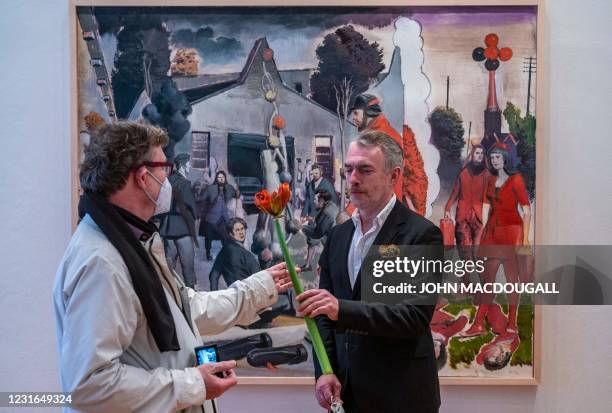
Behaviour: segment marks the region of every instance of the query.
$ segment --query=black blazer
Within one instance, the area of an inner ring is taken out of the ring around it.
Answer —
[[[314,204],[314,200],[317,190],[322,189],[328,192],[332,196],[331,201],[338,205],[338,199],[333,185],[327,178],[322,178],[322,179],[317,188],[314,187],[315,183],[311,180],[306,186],[305,201],[304,207],[302,212],[302,216],[316,216],[317,212]]]
[[[211,283],[210,289],[213,291],[218,290],[218,281],[220,276],[223,276],[227,286],[238,280],[243,280],[251,275],[260,271],[260,267],[256,258],[251,252],[244,248],[244,246],[233,240],[228,238],[224,243],[222,248],[214,263],[209,276]]]
[[[403,304],[393,305],[361,302],[361,270],[358,275],[353,290],[350,285],[347,258],[355,228],[351,219],[331,230],[320,259],[320,288],[326,289],[339,299],[339,314],[336,323],[325,317],[317,317],[317,323],[333,369],[343,386],[342,398],[346,411],[367,413],[382,412],[388,413],[413,412],[423,413],[437,412],[440,404],[438,378],[432,338],[429,326],[435,306]],[[443,253],[441,232],[433,223],[406,208],[402,203],[397,201],[375,240],[372,246],[389,244],[402,245],[440,245],[440,259]],[[321,370],[315,356],[315,377],[321,376]]]
[[[175,172],[168,178],[172,186],[173,192],[170,211],[162,216],[160,228],[160,235],[165,238],[172,239],[176,239],[189,236],[196,238],[195,227],[196,209],[196,205],[194,196],[190,181],[177,172]]]

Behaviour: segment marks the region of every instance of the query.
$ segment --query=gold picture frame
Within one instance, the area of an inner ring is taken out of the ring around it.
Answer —
[[[161,0],[71,0],[70,11],[71,98],[71,151],[72,225],[74,230],[78,222],[77,209],[79,196],[78,167],[82,149],[81,136],[82,126],[79,87],[79,72],[83,63],[79,61],[77,40],[84,34],[79,25],[78,8],[90,6],[101,7],[137,7],[201,7],[230,6],[236,8],[258,6],[273,8],[279,6],[298,7],[302,6],[315,7],[344,6],[351,7],[376,6],[427,7],[476,7],[489,6],[493,7],[528,6],[536,8],[537,17],[536,58],[539,72],[545,73],[547,55],[543,51],[543,37],[546,32],[545,9],[544,0],[388,0],[384,1],[330,0],[312,0],[308,2],[301,0],[181,0],[177,1]],[[541,342],[540,338],[542,317],[540,308],[535,305],[533,323],[533,355],[532,376],[525,377],[440,377],[440,384],[445,385],[514,385],[526,386],[538,385],[540,378]],[[546,150],[550,145],[546,124],[542,119],[546,119],[546,107],[544,101],[546,79],[539,76],[535,79],[535,89],[538,98],[535,105],[539,120],[536,129],[536,166],[548,165],[548,155]],[[305,376],[300,377],[278,376],[263,377],[243,376],[239,378],[240,385],[314,385],[314,378]],[[545,197],[539,197],[535,213],[533,237],[534,245],[540,240],[546,223],[543,216]],[[545,179],[546,168],[539,168],[535,178],[536,187],[541,189]],[[110,84],[110,74],[107,78]]]

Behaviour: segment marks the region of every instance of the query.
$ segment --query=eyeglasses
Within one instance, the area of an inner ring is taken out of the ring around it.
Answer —
[[[171,162],[165,161],[167,162],[162,162],[144,161],[144,162],[134,168],[134,170],[136,170],[143,166],[149,167],[152,168],[158,167],[163,168],[164,172],[168,176],[172,173],[174,168],[174,164]]]

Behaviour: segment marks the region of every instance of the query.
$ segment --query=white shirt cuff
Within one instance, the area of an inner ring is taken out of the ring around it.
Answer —
[[[191,406],[201,405],[204,404],[206,397],[206,390],[204,382],[198,368],[193,367],[182,370],[171,370],[172,380],[173,378],[175,396],[177,401],[177,411]]]

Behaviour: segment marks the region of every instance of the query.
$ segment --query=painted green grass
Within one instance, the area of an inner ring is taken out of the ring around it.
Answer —
[[[520,343],[511,360],[509,365],[516,366],[533,365],[533,324],[534,308],[531,304],[531,298],[523,296],[521,299],[521,304],[518,309],[517,322],[519,330]],[[462,365],[468,367],[474,361],[482,346],[492,341],[495,337],[487,324],[487,333],[481,336],[466,340],[460,340],[454,336],[451,340],[448,347],[449,359],[449,364],[452,369],[456,369]],[[472,322],[476,312],[476,306],[472,305],[470,299],[466,299],[462,301],[456,301],[447,305],[442,310],[456,316],[464,309],[468,309],[470,313],[470,322]],[[507,300],[499,296],[503,312],[507,313],[508,309]]]
[[[493,340],[494,334],[487,328],[487,333],[468,340],[462,341],[455,337],[450,340],[449,347],[449,361],[451,369],[457,369],[461,363],[467,368],[474,361],[482,346]]]
[[[510,365],[514,366],[518,365],[521,366],[526,365],[530,366],[533,365],[533,325],[534,309],[533,305],[520,305],[518,309],[517,322],[519,331],[520,343],[517,349],[514,353],[510,362]]]
[[[470,323],[475,315],[476,311],[476,307],[471,303],[471,299],[464,299],[447,304],[442,310],[452,315],[457,316],[462,310],[467,309],[470,311]]]

